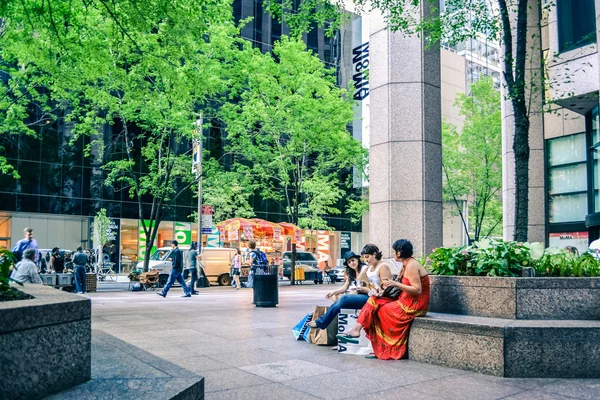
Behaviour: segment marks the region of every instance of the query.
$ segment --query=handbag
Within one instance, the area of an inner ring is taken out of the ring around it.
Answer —
[[[385,297],[390,298],[394,300],[397,300],[402,292],[401,289],[395,286],[388,286],[383,292],[381,296],[381,297]]]
[[[310,330],[308,337],[308,342],[313,344],[320,345],[333,345],[337,344],[337,339],[336,335],[338,330],[338,326],[337,315],[335,319],[327,328],[323,329],[315,328]],[[330,307],[320,306],[316,306],[314,311],[312,315],[313,320],[315,320],[326,314]]]

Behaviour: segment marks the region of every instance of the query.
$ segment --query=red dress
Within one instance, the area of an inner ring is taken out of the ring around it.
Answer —
[[[360,312],[358,322],[362,325],[367,337],[371,341],[374,353],[378,359],[400,359],[406,357],[408,346],[409,327],[416,316],[423,316],[427,313],[430,294],[429,276],[423,276],[421,280],[422,291],[420,295],[412,295],[402,291],[398,300],[371,296]],[[402,277],[401,283],[410,286],[410,282],[407,278]]]

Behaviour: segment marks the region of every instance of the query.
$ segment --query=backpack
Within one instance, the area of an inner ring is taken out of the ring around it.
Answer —
[[[259,267],[264,270],[269,264],[267,257],[265,253],[259,250],[254,250],[253,253],[254,253],[253,262],[251,268],[254,271]]]

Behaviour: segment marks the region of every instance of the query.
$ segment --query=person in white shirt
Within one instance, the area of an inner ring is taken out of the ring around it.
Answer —
[[[18,263],[14,268],[11,275],[11,278],[16,281],[24,284],[26,283],[43,284],[42,280],[38,273],[37,267],[34,262],[36,255],[36,249],[26,249],[23,255],[23,260]]]

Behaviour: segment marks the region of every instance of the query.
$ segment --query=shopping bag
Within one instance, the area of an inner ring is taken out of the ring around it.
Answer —
[[[312,321],[313,317],[312,313],[308,314],[297,324],[292,329],[293,334],[296,340],[303,340],[308,341],[308,337],[310,330],[308,323]]]
[[[338,342],[338,353],[361,355],[367,355],[373,352],[372,345],[370,341],[366,337],[364,330],[362,329],[358,344]],[[359,309],[342,309],[338,317],[338,325],[337,323],[338,334],[346,333],[352,329],[356,324],[358,316],[361,310]]]
[[[322,345],[333,345],[337,344],[337,337],[336,339],[338,322],[337,323],[337,318],[325,329],[318,329],[320,328],[311,329],[308,336],[308,341],[313,344]],[[323,306],[316,306],[313,315],[313,319],[317,319],[324,315],[328,311],[329,307]]]

